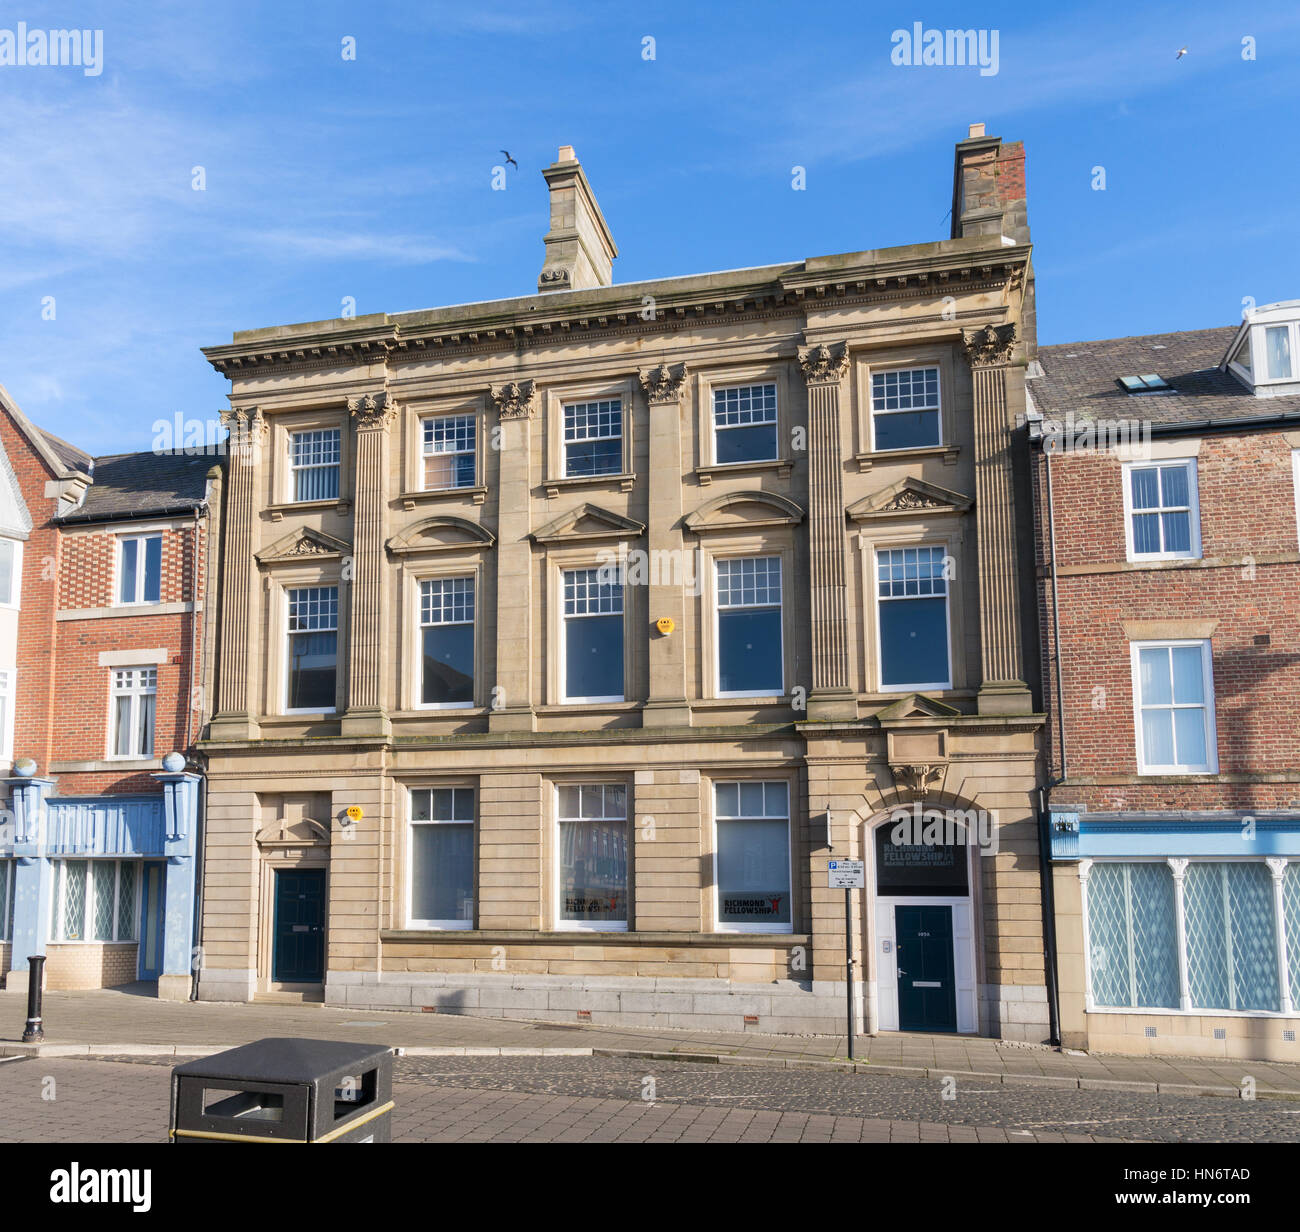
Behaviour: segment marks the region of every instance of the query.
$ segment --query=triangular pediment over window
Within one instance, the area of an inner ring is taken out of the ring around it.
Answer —
[[[962,712],[940,701],[914,693],[906,695],[877,712],[874,717],[880,722],[884,723],[896,720],[915,718],[948,718],[959,716]]]
[[[972,498],[917,478],[909,477],[866,497],[849,507],[846,512],[851,520],[858,523],[906,518],[921,515],[929,516],[964,513],[971,508]]]
[[[640,537],[646,529],[644,524],[590,503],[585,504],[562,515],[533,533],[532,538],[536,543],[576,542],[605,539],[626,539]]]
[[[321,560],[340,559],[351,552],[351,545],[321,531],[306,528],[294,531],[278,540],[256,556],[259,564],[266,565],[307,560]]]
[[[685,518],[685,527],[697,534],[769,527],[798,525],[804,518],[804,510],[794,502],[778,494],[754,490],[729,493],[713,498]]]
[[[491,532],[469,520],[447,515],[442,515],[423,520],[406,528],[387,541],[388,552],[398,556],[456,550],[489,548],[495,544],[495,538]]]

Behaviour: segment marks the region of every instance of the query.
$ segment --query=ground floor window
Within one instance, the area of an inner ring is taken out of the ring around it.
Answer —
[[[627,785],[619,783],[561,784],[557,789],[559,901],[558,922],[561,928],[587,928],[617,931],[628,928],[629,861]]]
[[[1239,1012],[1281,1012],[1297,1004],[1300,991],[1300,863],[1256,860],[1211,861],[1183,860],[1138,862],[1098,861],[1085,873],[1091,1003],[1099,1008],[1139,1008]],[[1179,939],[1180,914],[1183,927],[1182,944]]]
[[[717,926],[723,930],[792,932],[790,857],[789,787],[786,782],[739,781],[715,783]]]
[[[0,860],[0,941],[12,940],[14,899],[14,882],[16,861],[10,859]]]
[[[58,861],[54,863],[50,937],[51,941],[133,941],[137,939],[138,862],[96,859]]]
[[[470,786],[410,790],[410,872],[408,921],[413,928],[472,928],[474,916],[474,843],[475,791]]]

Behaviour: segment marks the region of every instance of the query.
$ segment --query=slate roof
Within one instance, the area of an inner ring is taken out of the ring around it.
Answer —
[[[1092,341],[1040,347],[1037,354],[1044,376],[1027,380],[1027,386],[1036,408],[1049,418],[1059,419],[1072,410],[1076,419],[1142,419],[1155,426],[1202,425],[1206,420],[1227,421],[1300,414],[1300,395],[1257,397],[1228,372],[1218,370],[1239,327],[1230,327]],[[1155,373],[1173,387],[1175,393],[1129,394],[1117,382],[1119,377]]]
[[[207,488],[206,474],[220,460],[213,454],[198,454],[141,452],[94,458],[91,473],[93,480],[80,507],[59,520],[64,523],[114,520],[132,516],[178,514],[191,511],[203,503]]]
[[[64,465],[73,470],[84,472],[88,471],[92,461],[92,456],[84,451],[43,429],[38,429],[41,435],[54,453]]]

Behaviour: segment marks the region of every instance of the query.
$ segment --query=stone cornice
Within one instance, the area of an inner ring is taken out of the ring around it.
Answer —
[[[805,380],[809,384],[837,384],[848,371],[849,359],[847,342],[831,344],[822,343],[799,351],[798,361]]]
[[[993,366],[1008,363],[1016,341],[1016,325],[1012,322],[1000,325],[989,324],[979,329],[963,332],[963,346],[971,366]]]
[[[675,402],[680,400],[686,382],[687,370],[685,363],[675,365],[661,364],[653,368],[639,371],[638,378],[651,403]]]
[[[490,397],[501,419],[527,419],[532,417],[534,410],[536,383],[530,379],[520,382],[511,382],[498,386],[491,386],[489,390]]]

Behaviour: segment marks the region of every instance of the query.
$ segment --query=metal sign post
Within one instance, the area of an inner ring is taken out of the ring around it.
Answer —
[[[847,1001],[847,1055],[850,1060],[855,1059],[854,1045],[856,1021],[854,996],[852,930],[852,890],[865,888],[865,863],[859,860],[833,860],[828,862],[828,884],[830,888],[843,888],[845,897],[846,977]]]

